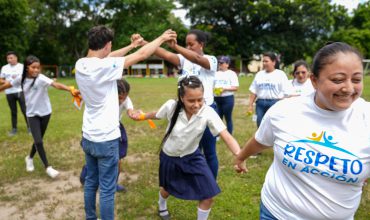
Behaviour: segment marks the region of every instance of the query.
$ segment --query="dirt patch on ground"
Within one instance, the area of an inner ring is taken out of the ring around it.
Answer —
[[[0,187],[0,219],[13,220],[21,220],[25,219],[30,220],[52,220],[76,219],[80,220],[85,218],[84,212],[83,189],[79,181],[80,168],[79,170],[61,172],[59,176],[55,179],[43,179],[21,180],[14,184],[6,184]],[[128,173],[124,171],[119,177],[119,182],[131,183],[137,181],[140,176],[136,173]],[[146,159],[150,155],[142,154],[133,154],[125,158],[127,163],[132,164],[138,163]],[[97,196],[97,203],[99,199]]]

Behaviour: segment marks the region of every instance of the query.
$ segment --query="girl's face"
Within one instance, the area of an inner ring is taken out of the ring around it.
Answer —
[[[219,68],[221,71],[225,71],[228,70],[229,64],[227,63],[220,63],[219,61]]]
[[[309,73],[307,69],[304,65],[302,65],[297,67],[294,73],[294,79],[295,79],[300,83],[302,84],[305,83],[309,76]]]
[[[28,70],[27,68],[28,71],[27,72],[27,77],[32,78],[36,78],[40,72],[41,68],[41,66],[39,62],[35,62],[27,66]]]
[[[333,57],[333,61],[328,64],[319,72],[319,76],[317,77],[313,75],[311,77],[312,83],[315,89],[316,89],[315,102],[320,108],[332,111],[341,111],[349,108],[354,101],[361,95],[363,88],[363,69],[362,60],[355,54],[351,52],[344,53],[340,52]]]
[[[263,67],[267,72],[271,72],[275,70],[275,61],[272,61],[270,57],[268,56],[263,56]]]
[[[201,44],[201,43],[197,41],[197,39],[196,35],[192,34],[188,34],[186,37],[186,48],[195,52],[199,54],[203,54],[203,44]]]
[[[183,97],[181,97],[181,100],[184,104],[184,108],[187,115],[192,115],[197,114],[199,110],[200,110],[204,103],[203,94],[203,89],[201,88],[189,88],[185,87],[185,93]]]

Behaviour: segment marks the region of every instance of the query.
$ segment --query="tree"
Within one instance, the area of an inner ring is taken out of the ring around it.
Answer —
[[[29,6],[27,0],[21,0],[17,1],[9,0],[0,0],[0,12],[1,16],[0,21],[1,30],[0,39],[0,57],[4,58],[7,51],[15,51],[18,53],[20,60],[27,49],[29,44],[28,36],[32,35],[33,31],[32,25],[28,18],[30,13]],[[0,59],[2,64],[6,59]]]
[[[240,55],[246,58],[251,58],[253,54],[258,54],[265,51],[274,51],[282,54],[282,59],[285,64],[289,64],[300,58],[303,58],[305,54],[312,54],[321,43],[320,42],[328,38],[334,21],[331,15],[333,8],[328,1],[314,0],[294,0],[290,1],[280,0],[216,0],[212,1],[180,0],[184,7],[189,9],[189,16],[194,27],[209,31],[218,38],[213,40],[214,46],[214,53],[218,54],[227,51],[232,55]]]

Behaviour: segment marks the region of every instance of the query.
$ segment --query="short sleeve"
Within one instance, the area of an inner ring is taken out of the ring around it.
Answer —
[[[185,57],[183,55],[179,54],[177,54],[177,55],[179,59],[180,63],[178,67],[179,69],[183,69],[185,60]]]
[[[264,116],[262,119],[262,121],[256,133],[255,134],[255,138],[257,142],[263,145],[272,147],[274,144],[274,136],[271,121],[270,115],[271,111],[268,111]]]
[[[172,99],[170,100],[169,100],[164,104],[163,104],[157,112],[156,114],[156,118],[161,119],[165,118],[170,119],[170,117],[172,114],[176,106],[177,103],[178,102]]]
[[[39,80],[40,85],[44,87],[50,86],[53,82],[53,80],[49,78],[42,74],[39,74],[38,78]]]
[[[207,108],[207,126],[209,127],[212,134],[212,135],[216,136],[222,131],[226,129],[226,127],[225,125],[219,116],[215,111],[214,109],[208,106],[204,106]]]
[[[210,70],[208,71],[217,72],[218,66],[218,62],[216,57],[214,56],[204,56],[208,59],[210,66]]]
[[[249,91],[253,93],[253,94],[257,94],[257,82],[256,77],[257,79],[257,73],[251,84],[249,88]]]
[[[107,57],[103,59],[101,63],[102,69],[100,72],[104,75],[101,76],[107,81],[113,81],[122,79],[122,75],[124,67],[125,58],[123,57]]]
[[[0,76],[0,78],[5,78],[4,69],[4,65],[1,69]]]
[[[231,77],[230,78],[231,82],[231,86],[239,87],[239,83],[237,75],[234,71],[229,72],[231,73]]]
[[[129,96],[127,96],[125,102],[124,100],[123,105],[126,110],[130,110],[134,109],[134,107],[132,101]]]
[[[286,75],[282,70],[281,72],[282,78],[281,76],[282,81],[281,83],[283,94],[286,96],[291,95],[293,92],[293,87],[291,83],[289,81]]]

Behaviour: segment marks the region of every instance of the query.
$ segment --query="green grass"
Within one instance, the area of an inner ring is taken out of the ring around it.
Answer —
[[[167,125],[167,121],[155,121],[158,129],[152,131],[146,122],[135,122],[125,117],[123,121],[128,133],[129,143],[128,158],[123,161],[123,172],[126,177],[122,183],[128,188],[128,192],[124,194],[117,194],[116,203],[117,219],[156,219],[158,192],[158,147]],[[215,198],[215,202],[209,219],[258,219],[260,194],[265,175],[273,157],[271,149],[266,151],[256,159],[247,161],[249,173],[242,175],[236,174],[232,168],[233,157],[221,140],[217,145],[220,166],[218,182],[223,192]],[[62,171],[73,171],[77,176],[84,161],[84,155],[79,146],[81,135],[82,111],[78,111],[72,106],[70,94],[51,88],[49,92],[52,104],[53,112],[44,140],[49,162],[56,168]],[[27,189],[20,198],[5,194],[3,187],[35,179],[43,181],[52,181],[46,176],[38,156],[35,159],[36,170],[32,174],[25,172],[24,158],[30,151],[32,139],[26,132],[24,120],[19,114],[18,118],[19,135],[9,138],[6,133],[10,130],[10,114],[5,96],[2,92],[0,99],[0,203],[15,203],[20,199],[32,202],[42,201],[42,196],[29,196]],[[129,78],[128,80],[131,85],[131,91],[130,96],[134,103],[135,108],[145,111],[157,110],[167,99],[176,97],[176,79],[149,79]],[[236,95],[236,105],[234,111],[234,135],[241,146],[251,137],[256,129],[255,123],[251,121],[251,117],[246,116],[247,106],[240,101],[246,99],[251,78],[240,78],[240,88]],[[185,201],[170,197],[168,204],[173,219],[195,219],[197,202]],[[355,219],[367,219],[370,215],[370,189],[368,185],[364,192],[361,203]],[[62,204],[56,203],[46,210],[46,215],[50,217],[55,207]],[[365,86],[364,97],[370,101],[370,86]],[[72,212],[83,213],[83,209],[76,207],[66,219],[78,218],[72,216]],[[60,82],[70,85],[75,85],[74,79],[64,79]],[[366,77],[365,85],[370,85],[370,77]],[[82,198],[84,193],[80,190]]]

